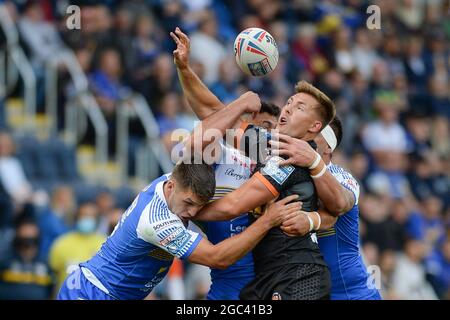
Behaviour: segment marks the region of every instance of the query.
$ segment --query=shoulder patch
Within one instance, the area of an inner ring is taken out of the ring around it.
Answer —
[[[185,246],[188,241],[190,240],[191,236],[185,229],[183,232],[182,232],[173,240],[166,245],[168,252],[176,256],[182,256],[181,252]]]
[[[281,166],[277,165],[283,160],[281,157],[275,156],[270,158],[262,169],[262,172],[267,175],[273,178],[278,184],[282,185],[292,173],[295,169],[294,166],[290,165],[285,166]]]

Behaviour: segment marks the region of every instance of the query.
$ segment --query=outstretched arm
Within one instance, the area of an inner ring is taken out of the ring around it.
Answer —
[[[177,46],[173,53],[175,65],[176,65],[179,79],[185,96],[187,100],[194,112],[201,121],[213,113],[221,109],[225,108],[225,106],[204,84],[194,72],[189,65],[190,41],[186,34],[185,34],[177,27],[174,34],[172,31],[170,34]]]
[[[221,221],[233,219],[247,212],[267,203],[275,198],[274,195],[262,181],[255,175],[247,181],[240,187],[236,190],[213,202],[204,207],[195,217],[196,220],[207,221]]]
[[[242,232],[213,246],[209,241],[202,239],[196,248],[189,257],[188,260],[191,262],[221,269],[225,268],[233,264],[255,247],[257,243],[261,240],[270,229],[279,225],[284,218],[296,212],[300,209],[300,204],[296,202],[288,204],[290,201],[294,201],[298,196],[292,195],[274,203],[269,206],[266,213]]]

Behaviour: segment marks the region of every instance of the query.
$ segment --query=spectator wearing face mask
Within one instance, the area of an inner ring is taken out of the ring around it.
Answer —
[[[87,260],[97,252],[101,245],[105,241],[105,237],[97,232],[98,209],[93,203],[84,203],[79,207],[76,219],[75,230],[60,237],[55,241],[50,250],[49,259],[49,263],[57,278],[57,291],[68,274],[72,271],[72,268],[77,267],[79,263]]]
[[[50,269],[46,263],[38,258],[40,233],[37,225],[34,221],[27,219],[22,219],[16,226],[13,244],[10,252],[1,258],[0,265],[0,300],[6,299],[23,300],[41,300],[50,298],[53,284],[53,280]]]

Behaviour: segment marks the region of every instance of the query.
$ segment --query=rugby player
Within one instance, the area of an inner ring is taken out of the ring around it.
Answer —
[[[301,237],[290,237],[277,228],[273,228],[253,252],[256,277],[241,293],[241,298],[254,299],[269,299],[274,296],[286,299],[328,299],[331,285],[329,271],[320,253],[314,233]],[[303,168],[291,165],[279,167],[278,163],[282,158],[271,157],[265,165],[258,159],[258,167],[255,174],[239,188],[207,206],[196,218],[210,220],[225,220],[233,218],[269,202],[281,195],[299,194],[305,211],[317,211],[317,194],[308,170]],[[300,82],[296,87],[297,93],[290,98],[283,110],[277,126],[280,131],[310,142],[325,125],[331,121],[335,113],[334,105],[330,99],[316,88],[305,82]],[[213,110],[222,108],[222,103],[213,95],[204,93],[209,91],[187,65],[187,59],[182,58],[188,56],[189,40],[178,28],[171,35],[177,45],[174,56],[181,82],[188,101],[196,101],[204,107],[198,110],[199,119],[207,119]],[[247,132],[256,132],[257,137],[262,130],[239,120],[241,130]],[[205,131],[210,127],[204,126]]]
[[[123,299],[144,299],[151,291],[166,275],[174,256],[192,262],[216,268],[225,268],[234,263],[250,251],[272,227],[280,224],[284,217],[300,209],[299,203],[291,203],[297,196],[288,197],[271,205],[259,223],[254,224],[238,235],[214,245],[197,233],[186,229],[187,220],[196,214],[213,196],[215,187],[215,180],[213,168],[205,164],[188,164],[180,163],[175,167],[173,172],[156,179],[138,195],[124,214],[111,235],[93,258],[82,264],[67,277],[58,295],[58,299],[91,299],[100,300]],[[213,115],[209,119],[222,123],[224,127],[229,127],[243,112],[257,112],[261,106],[259,100],[254,93],[246,93],[233,103]],[[208,141],[199,140],[203,147]],[[187,144],[193,144],[192,139],[188,139]]]
[[[342,212],[335,218],[329,215],[320,214],[321,220],[320,230],[317,234],[320,249],[326,262],[330,269],[332,282],[331,299],[336,300],[380,300],[381,296],[377,289],[370,283],[368,273],[360,254],[359,241],[359,210],[358,206],[359,190],[359,184],[350,173],[341,167],[331,162],[333,152],[340,144],[342,137],[342,126],[340,120],[336,117],[315,139],[318,153],[323,161],[317,165],[321,168],[327,167],[326,174],[314,179],[314,183],[320,194],[327,194],[331,197],[335,197],[329,185],[327,175],[333,175],[342,185],[346,189],[345,196],[336,200],[343,203]],[[280,134],[273,143],[273,147],[278,148],[272,153],[290,157],[282,164],[294,164],[299,166],[308,167],[317,159],[317,153],[304,141]],[[292,235],[303,235],[303,220],[294,217],[287,221],[283,222],[281,229]]]
[[[211,285],[207,297],[208,300],[238,300],[240,292],[244,285],[251,281],[254,277],[253,258],[251,252],[249,253],[232,265],[225,269],[211,268]],[[225,157],[220,160],[215,167],[216,189],[212,200],[216,200],[222,197],[226,194],[236,189],[251,176],[251,163],[246,157],[236,150],[224,144],[222,148],[227,148],[228,154],[233,155],[238,161]],[[214,244],[240,233],[249,226],[249,220],[248,215],[242,215],[233,219],[225,221],[206,221],[200,224],[210,242]],[[260,112],[249,122],[269,130],[275,127],[280,112],[280,108],[270,103],[262,102]]]

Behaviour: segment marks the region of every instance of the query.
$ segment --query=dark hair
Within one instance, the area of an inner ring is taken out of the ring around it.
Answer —
[[[295,89],[297,93],[304,93],[310,95],[316,99],[319,103],[317,110],[320,117],[322,121],[322,129],[331,122],[331,120],[335,117],[336,111],[335,105],[329,97],[317,88],[311,84],[307,82],[302,80],[296,84]]]
[[[329,123],[329,125],[333,131],[336,137],[337,141],[336,148],[339,146],[342,140],[343,133],[342,124],[340,120],[336,115],[333,120]]]
[[[204,203],[208,202],[213,196],[215,192],[215,174],[213,169],[210,165],[204,164],[187,164],[182,162],[176,165],[172,173],[173,178],[184,188],[191,190],[200,200]]]
[[[263,101],[261,101],[261,108],[259,112],[260,113],[267,113],[278,118],[281,112],[281,109],[276,105],[275,104]]]

